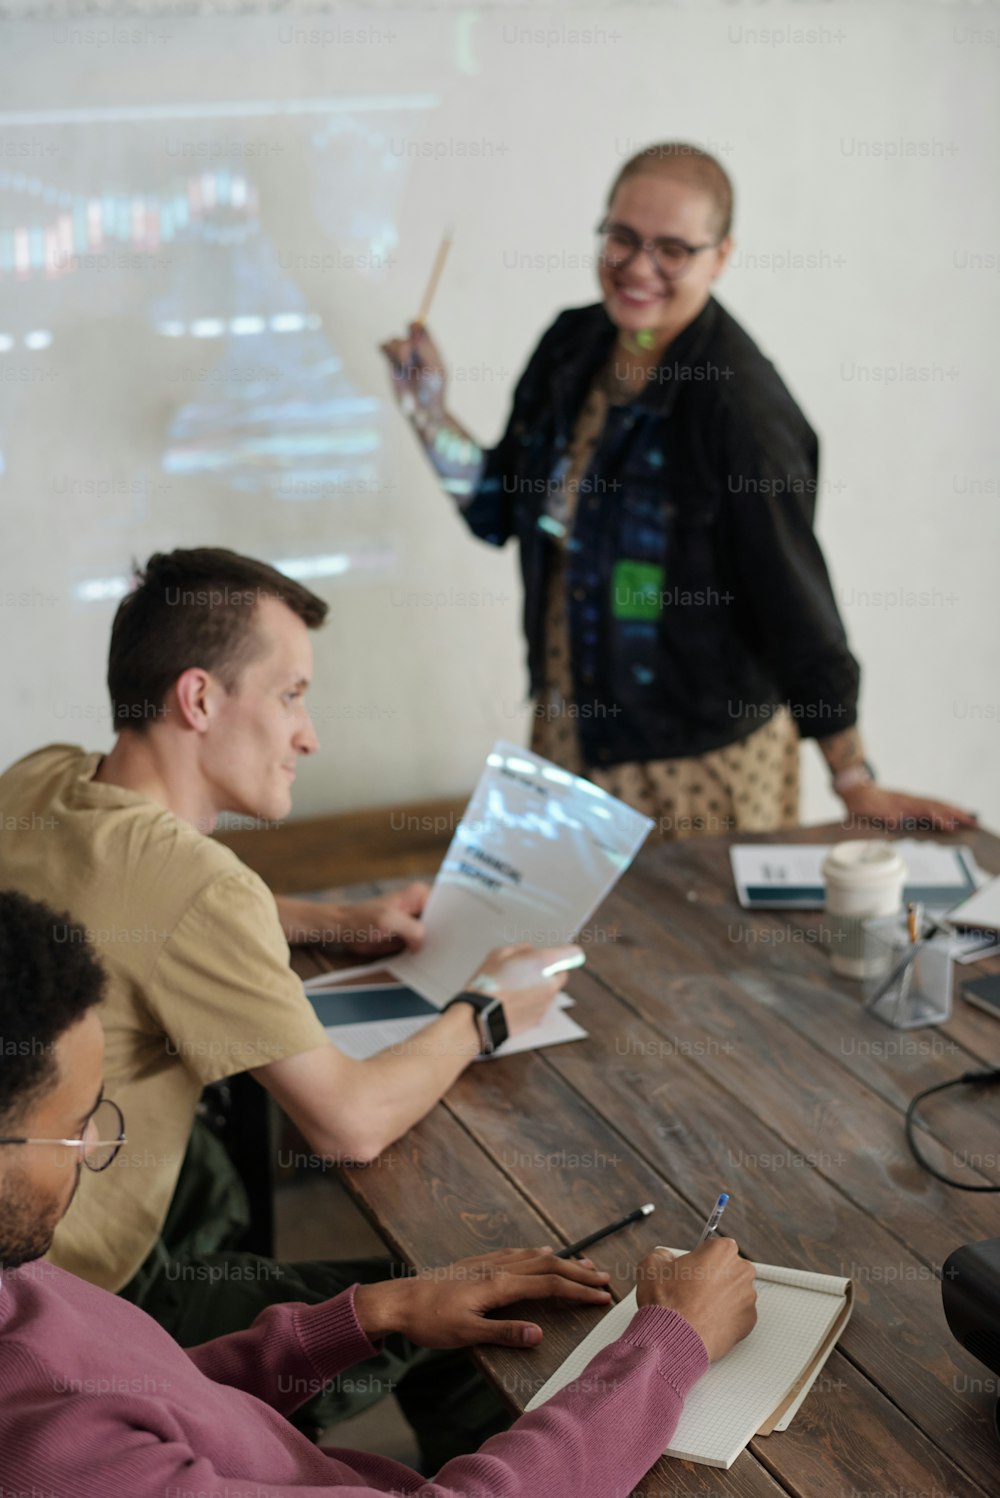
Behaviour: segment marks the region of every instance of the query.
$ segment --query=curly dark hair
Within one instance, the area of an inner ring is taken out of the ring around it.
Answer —
[[[12,889],[0,891],[0,1124],[4,1133],[53,1082],[56,1071],[54,1046],[59,1037],[104,997],[105,972],[88,945],[85,931],[67,916]]]

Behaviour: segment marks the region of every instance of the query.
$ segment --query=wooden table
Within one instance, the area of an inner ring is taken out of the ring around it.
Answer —
[[[755,1439],[729,1472],[662,1459],[635,1491],[643,1497],[722,1493],[746,1498],[982,1498],[1000,1493],[1000,1448],[992,1426],[997,1381],[955,1342],[944,1320],[938,1271],[955,1246],[1000,1234],[998,1198],[948,1189],[917,1167],[904,1142],[903,1113],[914,1092],[973,1066],[1000,1063],[1000,1024],[958,1000],[952,1022],[940,1029],[897,1033],[863,1014],[858,985],[832,976],[821,938],[822,913],[750,914],[737,906],[724,840],[698,840],[646,849],[583,934],[588,966],[570,984],[588,1040],[469,1069],[437,1108],[372,1166],[344,1172],[349,1188],[387,1243],[410,1264],[423,1268],[505,1245],[568,1242],[651,1199],[657,1215],[590,1250],[620,1296],[631,1288],[634,1263],[656,1243],[691,1244],[720,1188],[734,1193],[724,1226],[754,1259],[853,1277],[857,1300],[851,1323],[788,1433]],[[957,1088],[926,1104],[927,1148],[941,1168],[974,1181],[1000,1182],[1000,1092]],[[601,1313],[533,1309],[547,1335],[532,1353],[485,1349],[481,1366],[518,1411]],[[968,840],[984,868],[1000,872],[1000,839],[981,832]],[[840,828],[810,828],[794,833],[795,841],[829,841],[846,835]],[[958,971],[966,979],[1000,967],[994,960]],[[977,1157],[977,1169],[957,1168],[955,1155]],[[298,954],[303,974],[319,968],[316,958]]]

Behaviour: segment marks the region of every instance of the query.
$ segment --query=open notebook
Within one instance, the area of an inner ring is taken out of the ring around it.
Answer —
[[[752,1333],[709,1369],[689,1395],[665,1455],[716,1467],[729,1468],[753,1437],[787,1429],[850,1318],[854,1289],[849,1279],[760,1264],[755,1266],[758,1319]],[[625,1331],[638,1306],[634,1291],[607,1314],[532,1399],[526,1409],[533,1410],[581,1375],[593,1357]]]

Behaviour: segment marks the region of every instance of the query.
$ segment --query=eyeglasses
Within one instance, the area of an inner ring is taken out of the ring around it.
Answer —
[[[679,280],[688,270],[695,256],[710,248],[717,248],[721,241],[691,246],[684,241],[671,237],[660,237],[644,240],[628,226],[605,220],[598,227],[600,257],[611,269],[623,269],[629,266],[640,252],[645,251],[649,256],[655,270],[667,281]]]
[[[109,1099],[102,1099],[88,1122],[86,1138],[70,1139],[11,1137],[0,1137],[0,1145],[45,1145],[75,1149],[84,1165],[93,1172],[101,1172],[110,1165],[126,1141],[124,1117],[119,1107]],[[104,1135],[115,1137],[100,1137]]]

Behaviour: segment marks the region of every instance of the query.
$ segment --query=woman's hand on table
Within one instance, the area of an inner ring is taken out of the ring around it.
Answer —
[[[889,830],[954,832],[962,828],[976,828],[978,823],[976,815],[950,803],[904,792],[891,790],[875,783],[858,786],[844,792],[841,797],[852,821],[863,827]]]
[[[417,1346],[442,1349],[491,1344],[512,1347],[535,1347],[542,1339],[542,1329],[535,1323],[519,1320],[490,1319],[488,1313],[519,1301],[540,1299],[608,1306],[608,1273],[596,1271],[588,1259],[565,1260],[556,1257],[552,1247],[502,1250],[468,1258],[411,1277],[358,1286],[354,1306],[362,1328],[373,1343],[392,1332],[401,1332]]]

